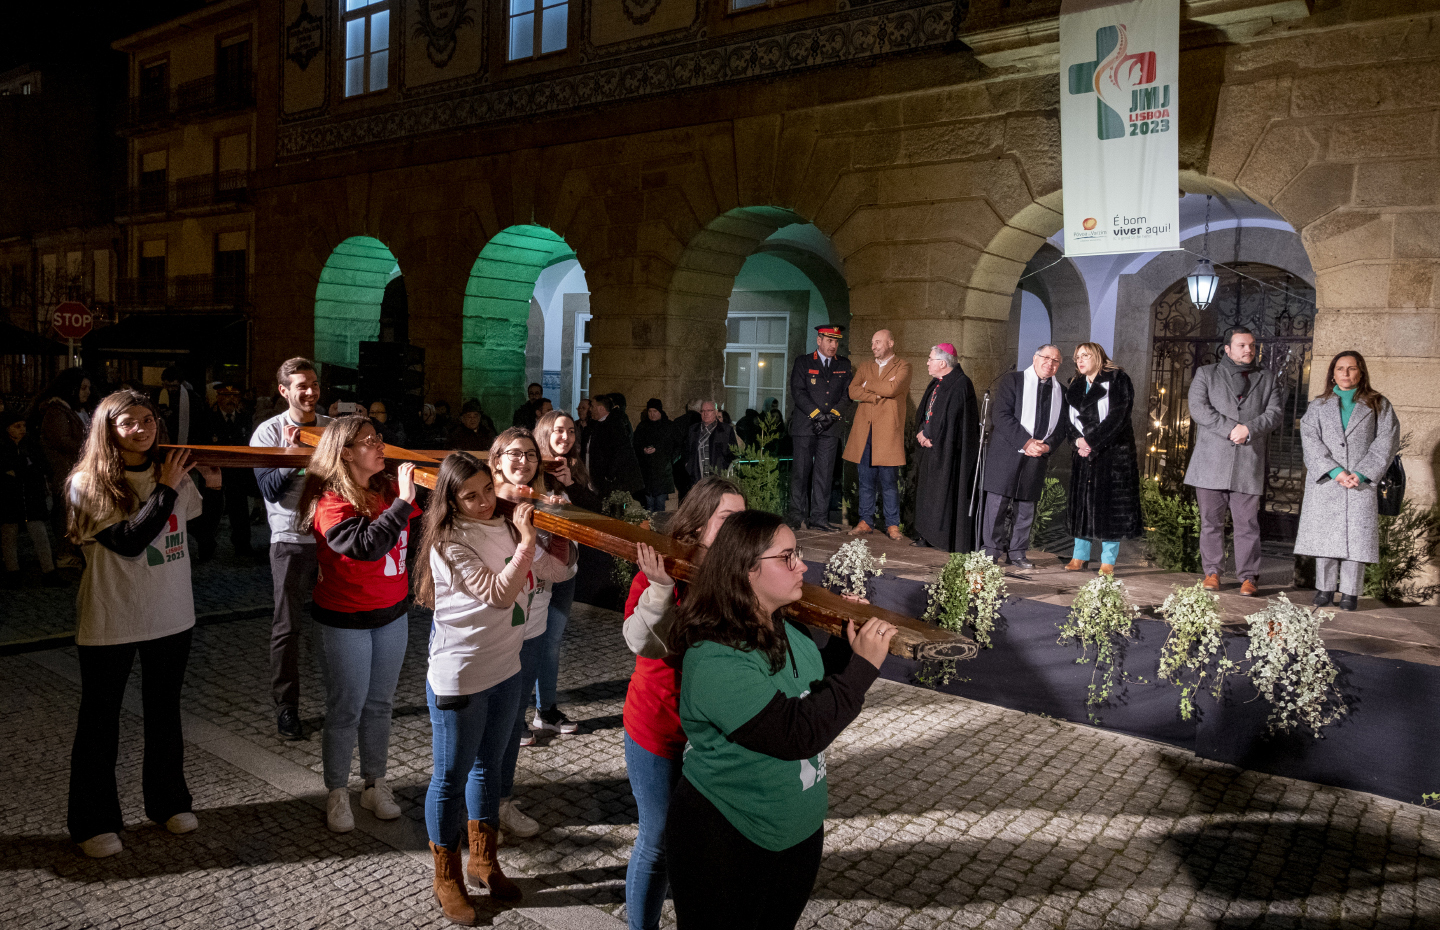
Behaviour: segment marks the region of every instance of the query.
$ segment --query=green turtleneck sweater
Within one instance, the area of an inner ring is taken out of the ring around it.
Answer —
[[[1335,385],[1332,389],[1333,394],[1339,399],[1342,424],[1342,429],[1347,429],[1349,421],[1356,405],[1355,395],[1358,388],[1344,390]],[[1336,466],[1328,475],[1333,480],[1343,473],[1344,469]],[[1357,472],[1357,476],[1363,482],[1370,481],[1367,477]]]

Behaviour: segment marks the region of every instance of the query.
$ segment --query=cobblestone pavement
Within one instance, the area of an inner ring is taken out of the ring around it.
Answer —
[[[1210,763],[1175,748],[881,681],[860,717],[828,755],[831,801],[822,869],[803,927],[1165,928],[1440,926],[1440,811]],[[324,828],[318,735],[297,744],[277,740],[267,698],[268,618],[213,624],[198,629],[186,687],[187,770],[202,828],[180,838],[144,822],[139,789],[141,723],[138,700],[126,702],[120,779],[127,822],[126,851],[112,860],[85,860],[63,831],[69,743],[79,696],[74,651],[66,648],[0,659],[8,712],[0,721],[0,778],[7,787],[0,808],[0,925],[26,928],[444,926],[430,895],[421,806],[430,771],[429,728],[423,701],[426,618],[416,614],[396,705],[389,776],[405,814],[386,825],[357,808],[357,831],[338,837]],[[501,851],[507,869],[527,891],[524,908],[487,912],[487,923],[512,926],[622,926],[624,866],[635,835],[635,811],[623,765],[621,711],[630,664],[615,613],[577,604],[568,634],[561,682],[581,731],[522,752],[517,798],[545,827],[540,836]],[[313,728],[322,722],[322,694],[312,652],[306,647],[302,714]]]

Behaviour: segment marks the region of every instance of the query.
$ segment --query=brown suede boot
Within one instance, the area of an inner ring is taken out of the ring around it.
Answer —
[[[470,856],[465,873],[473,880],[488,888],[493,899],[503,902],[519,901],[523,896],[522,890],[503,874],[497,855],[498,833],[496,828],[477,820],[469,820],[468,825],[470,848]]]
[[[433,886],[434,892],[445,916],[451,921],[461,925],[472,926],[477,925],[478,917],[465,885],[460,852],[448,850],[431,842],[430,848],[434,857],[435,871]]]

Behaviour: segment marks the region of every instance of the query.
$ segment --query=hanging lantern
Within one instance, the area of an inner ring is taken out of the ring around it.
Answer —
[[[1212,301],[1218,287],[1219,279],[1215,272],[1211,262],[1208,258],[1199,260],[1196,267],[1186,279],[1190,299],[1197,309],[1204,310]]]

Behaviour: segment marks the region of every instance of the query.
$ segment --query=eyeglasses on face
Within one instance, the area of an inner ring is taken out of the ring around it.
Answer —
[[[803,567],[803,552],[800,546],[792,548],[776,555],[759,557],[761,560],[776,559],[783,559],[787,568],[793,570]]]
[[[136,420],[128,418],[115,421],[114,425],[116,430],[123,434],[130,434],[148,428],[153,428],[156,423],[154,417],[147,415],[143,420]]]
[[[519,462],[523,461],[530,462],[534,462],[538,461],[538,456],[536,452],[514,449],[510,450],[505,450],[502,454],[506,457],[515,462]]]
[[[358,445],[367,446],[373,448],[382,448],[385,444],[383,439],[377,435],[373,435],[367,439],[357,439],[352,441],[351,445]]]

